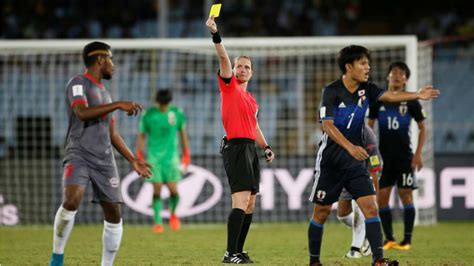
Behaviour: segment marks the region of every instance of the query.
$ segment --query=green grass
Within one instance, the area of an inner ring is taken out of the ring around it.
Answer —
[[[225,250],[226,236],[226,228],[224,224],[215,225],[184,225],[182,230],[178,232],[167,230],[161,235],[152,234],[149,226],[125,225],[121,248],[116,259],[116,265],[218,265]],[[399,259],[402,265],[474,265],[474,224],[465,222],[446,222],[431,226],[417,226],[415,231],[412,249],[408,251],[387,251],[385,256]],[[247,240],[246,249],[255,261],[262,265],[307,265],[307,223],[282,223],[262,224],[254,223]],[[0,227],[0,265],[46,265],[50,258],[52,242],[52,226],[21,226],[17,227]],[[102,225],[93,225],[87,226],[75,225],[65,252],[65,265],[100,265],[102,249],[101,241]],[[351,260],[342,258],[349,248],[351,233],[342,224],[333,222],[325,225],[322,253],[322,260],[325,265],[370,265],[369,258]],[[395,224],[395,231],[401,239],[402,224]]]

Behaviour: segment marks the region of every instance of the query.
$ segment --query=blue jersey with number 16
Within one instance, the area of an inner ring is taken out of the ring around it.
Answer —
[[[422,122],[425,118],[421,105],[417,100],[398,103],[371,103],[369,113],[369,118],[378,120],[380,140],[379,149],[384,157],[391,156],[389,157],[407,158],[412,155],[412,152],[410,138],[410,128],[411,120],[413,119],[417,122]]]

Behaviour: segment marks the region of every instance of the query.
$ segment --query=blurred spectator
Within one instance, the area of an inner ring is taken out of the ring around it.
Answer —
[[[470,8],[469,1],[457,1],[446,6],[431,4],[422,8],[415,7],[408,1],[393,2],[369,0],[261,0],[257,1],[245,0],[226,0],[223,6],[222,16],[227,22],[223,32],[227,37],[256,36],[324,36],[374,34],[396,35],[403,34],[416,34],[421,40],[456,35],[471,36],[474,32],[474,10]],[[158,37],[158,17],[160,6],[160,0],[129,1],[125,0],[84,0],[80,1],[66,0],[26,0],[22,1],[2,0],[2,18],[1,39],[82,38],[143,38]],[[204,0],[168,0],[168,16],[169,22],[167,37],[204,37],[206,32],[202,22],[207,13]]]

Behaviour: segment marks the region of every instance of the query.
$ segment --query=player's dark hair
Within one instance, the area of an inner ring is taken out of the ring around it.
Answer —
[[[343,74],[345,74],[346,70],[345,65],[349,63],[350,64],[351,64],[355,61],[359,60],[365,56],[366,57],[370,60],[370,53],[368,49],[362,46],[356,45],[349,45],[351,46],[347,46],[340,50],[339,54],[337,59],[339,67]]]
[[[167,89],[161,89],[157,91],[156,96],[156,102],[162,105],[164,105],[169,104],[172,100],[172,94],[171,90]]]
[[[396,62],[391,63],[388,70],[387,75],[388,76],[392,70],[392,69],[397,68],[405,72],[405,75],[407,79],[408,80],[410,76],[411,72],[409,68],[405,63],[400,61],[396,61]]]
[[[89,67],[93,65],[99,55],[98,54],[94,55],[88,55],[92,52],[98,50],[111,50],[111,48],[108,44],[101,42],[94,41],[94,42],[89,43],[85,46],[84,47],[82,53],[83,61],[86,67]]]

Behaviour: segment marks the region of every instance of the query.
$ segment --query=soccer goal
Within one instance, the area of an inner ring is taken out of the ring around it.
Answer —
[[[262,164],[261,190],[254,218],[259,221],[307,221],[313,208],[308,199],[311,188],[315,156],[321,131],[317,119],[318,108],[322,87],[340,76],[336,60],[338,50],[349,44],[364,45],[371,50],[371,80],[386,88],[386,75],[389,64],[394,61],[405,61],[413,71],[407,88],[414,91],[421,85],[431,83],[431,47],[418,45],[416,36],[398,36],[386,37],[372,36],[367,37],[291,38],[224,38],[224,43],[231,57],[243,54],[251,57],[254,72],[249,88],[260,104],[259,115],[260,126],[278,156],[273,165]],[[18,221],[22,224],[51,223],[61,200],[62,155],[67,126],[64,90],[68,79],[84,71],[81,55],[82,47],[91,40],[73,40],[51,41],[34,40],[30,41],[0,41],[0,166],[1,170],[0,187],[1,204],[15,205]],[[220,98],[216,77],[218,61],[210,38],[202,39],[157,39],[105,40],[113,49],[115,68],[114,78],[105,84],[115,100],[133,100],[149,107],[157,89],[170,88],[174,95],[173,103],[184,109],[191,146],[192,167],[178,187],[182,195],[178,213],[187,222],[222,222],[226,220],[230,204],[229,190],[219,153],[219,141],[224,133],[220,116]],[[123,209],[124,219],[130,223],[151,223],[151,186],[130,172],[129,164],[117,155],[125,203]],[[436,205],[434,201],[434,174],[420,174],[419,223],[434,223],[436,219]],[[138,119],[117,112],[117,125],[126,142],[134,150]],[[80,222],[99,222],[101,215],[100,207],[90,204],[90,187],[76,219]],[[426,168],[433,169],[433,138],[429,135],[424,157]],[[423,103],[428,115],[428,134],[432,132],[431,104]],[[168,197],[165,189],[162,197]]]

